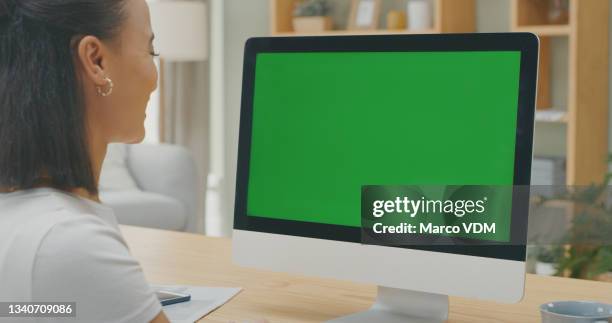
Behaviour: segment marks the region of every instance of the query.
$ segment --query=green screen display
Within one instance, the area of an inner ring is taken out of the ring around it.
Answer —
[[[513,185],[513,180],[520,65],[520,52],[483,52],[412,52],[262,53],[257,55],[255,77],[250,164],[248,183],[247,214],[251,216],[360,227],[361,185]]]

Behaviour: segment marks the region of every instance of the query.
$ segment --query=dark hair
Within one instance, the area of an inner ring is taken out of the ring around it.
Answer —
[[[43,184],[60,189],[84,188],[91,193],[97,193],[86,137],[85,111],[81,84],[76,69],[76,50],[77,40],[86,35],[93,35],[103,40],[115,37],[124,19],[124,0],[0,0],[0,188],[18,190],[30,188]]]

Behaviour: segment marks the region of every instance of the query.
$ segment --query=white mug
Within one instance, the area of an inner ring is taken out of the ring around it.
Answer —
[[[561,301],[559,302],[552,302],[540,305],[540,310],[542,318],[542,323],[612,323],[612,305],[608,304],[584,301]]]

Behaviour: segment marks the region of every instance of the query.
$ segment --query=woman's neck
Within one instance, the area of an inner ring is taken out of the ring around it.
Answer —
[[[78,188],[70,190],[70,194],[71,193],[80,197],[86,199],[99,203],[101,203],[100,199],[98,194],[92,194],[87,190],[83,188]]]
[[[99,180],[102,168],[102,165],[106,155],[108,143],[94,128],[89,128],[94,131],[90,131],[88,138],[88,146],[91,166],[95,187],[98,188]],[[83,188],[77,188],[70,191],[74,194],[87,199],[100,203],[99,195],[90,193],[89,191]]]

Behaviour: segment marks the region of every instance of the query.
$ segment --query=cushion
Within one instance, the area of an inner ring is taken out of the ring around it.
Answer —
[[[99,187],[100,191],[123,191],[138,190],[138,187],[127,167],[127,146],[124,144],[112,144],[108,145],[106,157],[103,163],[99,183]]]
[[[131,225],[135,225],[154,228],[179,231],[184,229],[187,221],[187,217],[185,208],[181,202],[173,198],[155,193],[139,191],[101,191],[100,196],[102,203],[112,207],[120,224]]]

